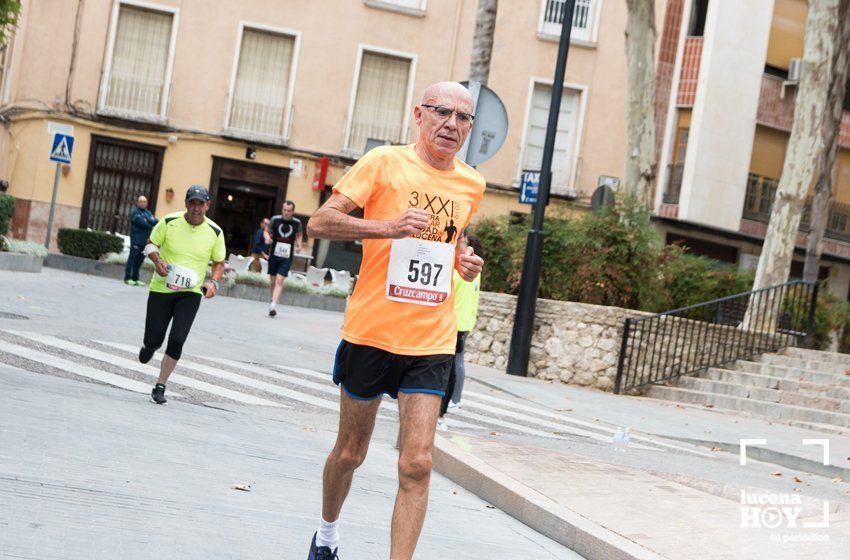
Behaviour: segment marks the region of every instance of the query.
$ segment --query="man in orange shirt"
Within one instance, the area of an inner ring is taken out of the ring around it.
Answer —
[[[356,469],[365,459],[383,393],[398,399],[400,422],[399,486],[392,519],[390,559],[399,560],[412,558],[423,524],[427,506],[436,422],[455,351],[456,321],[452,298],[452,271],[456,269],[464,279],[472,280],[481,272],[484,261],[462,242],[462,231],[469,223],[483,196],[486,181],[474,169],[455,157],[470,132],[474,118],[471,95],[461,84],[446,81],[428,87],[413,114],[421,133],[415,145],[374,148],[369,152],[338,182],[330,199],[312,216],[307,226],[310,237],[344,241],[363,240],[363,256],[358,283],[349,302],[334,366],[334,382],[340,386],[340,420],[337,441],[324,467],[322,520],[311,544],[308,560],[334,560],[337,556],[339,515]],[[348,215],[358,206],[365,211],[362,219]]]

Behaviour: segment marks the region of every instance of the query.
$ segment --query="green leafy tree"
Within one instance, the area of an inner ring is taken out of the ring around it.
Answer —
[[[17,24],[21,9],[21,0],[0,0],[0,45],[5,45],[12,31]]]

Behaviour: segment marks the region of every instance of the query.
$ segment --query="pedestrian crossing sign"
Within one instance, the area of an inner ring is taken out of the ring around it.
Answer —
[[[74,143],[74,136],[57,132],[55,132],[53,138],[52,146],[49,159],[53,162],[66,164],[70,164],[71,160]]]

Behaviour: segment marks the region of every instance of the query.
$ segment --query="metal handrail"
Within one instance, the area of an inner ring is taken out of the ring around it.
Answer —
[[[818,287],[816,283],[795,280],[784,284],[728,296],[646,317],[626,318],[624,325],[614,392],[618,393],[672,380],[687,374],[768,352],[809,340],[812,334]]]

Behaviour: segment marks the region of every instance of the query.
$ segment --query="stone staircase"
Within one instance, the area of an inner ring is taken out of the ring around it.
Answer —
[[[834,433],[850,433],[850,355],[793,348],[787,348],[780,353],[762,355],[758,361],[739,361],[722,368],[712,368],[693,376],[683,376],[671,385],[656,385],[645,389],[644,395],[654,398],[709,407],[719,411],[731,411],[807,428]]]

